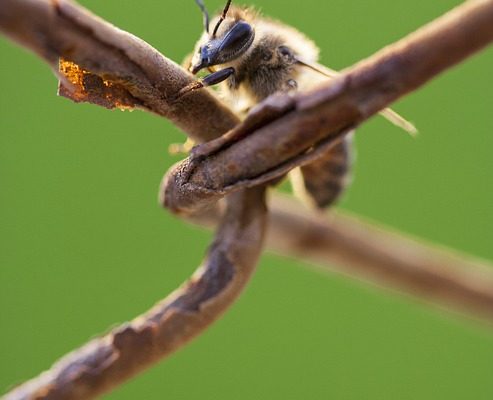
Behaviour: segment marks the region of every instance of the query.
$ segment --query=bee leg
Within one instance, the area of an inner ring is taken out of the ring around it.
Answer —
[[[234,75],[235,71],[233,67],[230,67],[223,69],[210,74],[205,77],[201,80],[201,83],[205,86],[210,86],[218,84],[224,81],[233,75]]]
[[[230,77],[234,75],[235,71],[233,67],[229,67],[224,69],[214,72],[206,76],[202,79],[198,81],[193,82],[180,90],[177,97],[178,98],[190,92],[206,87],[218,84],[224,81]]]
[[[290,93],[296,91],[298,88],[298,84],[294,79],[290,79],[286,81],[284,87],[284,91]]]
[[[188,154],[191,150],[196,144],[192,139],[188,138],[187,139],[184,143],[173,143],[169,145],[168,149],[169,153],[173,155],[182,154]]]

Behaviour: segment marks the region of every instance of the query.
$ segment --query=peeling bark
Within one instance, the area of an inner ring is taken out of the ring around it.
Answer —
[[[238,296],[250,277],[262,249],[266,216],[264,201],[265,186],[295,167],[308,164],[326,154],[343,135],[397,99],[424,84],[438,74],[481,49],[493,40],[493,0],[469,1],[427,26],[342,73],[328,84],[294,96],[273,96],[254,109],[243,123],[206,90],[195,90],[181,97],[182,89],[194,82],[192,76],[142,40],[107,23],[69,0],[0,0],[0,31],[46,60],[60,78],[60,93],[76,101],[86,101],[106,107],[139,108],[170,119],[198,143],[208,142],[194,149],[191,156],[167,175],[160,198],[172,211],[203,220],[208,216],[220,224],[205,260],[191,279],[145,314],[72,352],[46,372],[10,392],[4,399],[89,399],[106,392],[181,347],[215,321]],[[363,223],[343,217],[333,217],[329,222],[276,199],[272,206],[270,244],[280,252],[323,265],[334,262],[352,277],[368,277],[382,285],[474,314],[493,322],[493,276],[478,263],[467,261],[392,235]],[[225,196],[227,205],[225,214],[218,214],[217,200]]]

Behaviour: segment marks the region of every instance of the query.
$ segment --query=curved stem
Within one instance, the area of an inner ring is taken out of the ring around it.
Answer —
[[[298,202],[285,195],[274,194],[269,205],[269,227],[266,244],[269,249],[277,254],[297,259],[319,271],[341,273],[350,278],[371,283],[375,285],[398,293],[410,295],[416,299],[433,303],[451,311],[478,318],[493,325],[493,265],[485,261],[476,260],[471,257],[457,254],[452,250],[411,238],[374,223],[370,223],[361,218],[334,211],[327,214],[312,211],[300,206]],[[217,209],[189,218],[191,222],[208,227],[214,226],[220,217],[220,210]]]
[[[179,97],[180,90],[192,82],[191,75],[141,40],[116,28],[68,0],[0,0],[0,31],[34,51],[57,70],[59,57],[81,68],[78,72],[82,78],[89,76],[92,83],[107,83],[118,88],[110,95],[121,96],[132,105],[171,119],[196,141],[204,142],[230,131],[226,138],[208,144],[191,171],[180,171],[199,189],[199,195],[192,199],[194,188],[187,188],[178,180],[170,180],[179,198],[172,201],[178,211],[186,202],[203,206],[212,198],[224,196],[233,185],[236,194],[228,196],[228,207],[207,257],[192,279],[144,315],[75,351],[58,362],[51,370],[13,390],[5,399],[51,398],[75,399],[90,398],[105,392],[166,356],[197,335],[224,311],[240,293],[253,270],[261,250],[265,222],[264,187],[242,190],[241,181],[246,179],[248,187],[262,183],[262,174],[273,171],[284,162],[289,162],[323,140],[337,137],[347,128],[361,122],[399,97],[418,87],[437,74],[485,46],[493,39],[493,0],[469,1],[435,22],[345,72],[326,86],[293,98],[274,98],[253,113],[243,125],[232,131],[239,119],[206,91],[201,90]],[[273,235],[270,243],[279,251],[325,265],[334,262],[345,266],[344,271],[353,276],[368,276],[386,286],[455,307],[463,308],[493,320],[493,279],[475,263],[466,262],[343,217],[333,217],[330,223],[300,210],[295,206],[276,203],[272,217]],[[65,75],[60,75],[64,91],[79,90],[82,100],[89,100],[84,83],[78,86]],[[104,104],[111,106],[120,104],[115,101]]]
[[[61,359],[48,371],[16,388],[5,396],[4,400],[51,399],[80,400],[93,398],[106,392],[161,360],[187,343],[220,317],[239,295],[250,278],[262,249],[266,216],[264,201],[265,188],[260,187],[236,193],[228,198],[228,206],[206,258],[190,280],[147,312],[130,322],[117,327],[103,337],[95,339]]]
[[[84,90],[82,81],[74,88],[74,82],[69,82],[58,72],[59,58],[74,63],[86,72],[90,73],[106,83],[112,83],[122,89],[119,93],[125,98],[120,103],[127,104],[129,95],[136,106],[169,119],[182,129],[196,142],[204,142],[212,139],[234,127],[239,121],[235,115],[206,90],[195,91],[177,100],[178,95],[181,89],[194,81],[193,76],[184,69],[163,55],[143,40],[110,24],[70,0],[0,0],[0,31],[18,43],[34,52],[48,63],[62,79],[62,94],[67,96],[71,90]],[[88,97],[77,101],[89,101],[101,105],[101,101]],[[117,104],[119,94],[112,92]],[[91,92],[95,83],[96,79],[91,80]]]
[[[312,150],[320,145],[329,146],[350,130],[401,97],[425,84],[440,73],[485,47],[493,41],[493,0],[476,0],[467,2],[406,37],[344,71],[328,83],[292,98],[287,95],[271,97],[256,107],[251,115],[227,137],[223,137],[202,145],[191,156],[168,173],[167,184],[163,188],[165,205],[176,212],[189,211],[196,204],[212,203],[224,195],[243,188],[265,183],[285,174],[287,169],[291,169],[319,156]]]

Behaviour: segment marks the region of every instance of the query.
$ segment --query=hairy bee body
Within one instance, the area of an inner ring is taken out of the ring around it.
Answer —
[[[251,106],[261,101],[270,95],[278,91],[289,91],[297,88],[304,89],[309,85],[314,85],[323,78],[297,63],[299,57],[316,62],[320,53],[314,43],[303,34],[293,28],[272,20],[260,16],[254,11],[250,9],[235,8],[231,12],[233,17],[245,20],[255,27],[255,37],[251,46],[242,56],[220,67],[232,67],[236,68],[236,74],[223,85],[223,94],[228,100],[233,101],[239,96]],[[310,80],[302,73],[312,75]]]
[[[222,96],[229,102],[234,102],[239,99],[251,107],[275,92],[293,90],[297,88],[307,89],[323,80],[328,80],[324,76],[298,63],[299,58],[311,62],[317,62],[319,55],[319,51],[315,44],[303,34],[297,30],[280,22],[260,16],[258,12],[250,8],[231,7],[228,14],[229,18],[222,24],[218,31],[219,36],[230,28],[238,20],[246,21],[254,27],[255,33],[252,43],[246,51],[239,57],[224,63],[210,67],[211,72],[230,67],[235,68],[235,73],[220,87]],[[198,50],[209,36],[205,33],[196,45],[195,55],[199,54]],[[192,63],[197,60],[192,59]]]
[[[212,24],[216,24],[215,34],[211,35],[207,29],[197,43],[190,67],[192,72],[207,67],[212,76],[220,71],[232,71],[226,79],[220,83],[219,90],[221,97],[240,113],[244,114],[257,103],[277,92],[291,92],[297,90],[306,90],[330,79],[318,71],[306,66],[318,63],[319,51],[314,42],[297,30],[285,24],[264,17],[251,8],[231,7],[228,11],[229,3],[224,14],[213,19]],[[327,207],[333,203],[342,192],[347,182],[350,168],[351,137],[347,136],[329,150],[319,159],[295,172],[300,179],[292,179],[295,193],[319,208]],[[231,32],[235,29],[240,32],[231,37]],[[236,26],[240,23],[246,25],[240,29]],[[213,62],[214,57],[222,61]]]

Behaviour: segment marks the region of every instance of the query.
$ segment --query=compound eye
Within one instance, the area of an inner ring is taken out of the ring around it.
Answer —
[[[227,54],[236,54],[240,52],[253,40],[254,34],[253,28],[248,23],[241,21],[237,22],[225,36],[222,43],[221,47],[221,51]]]

